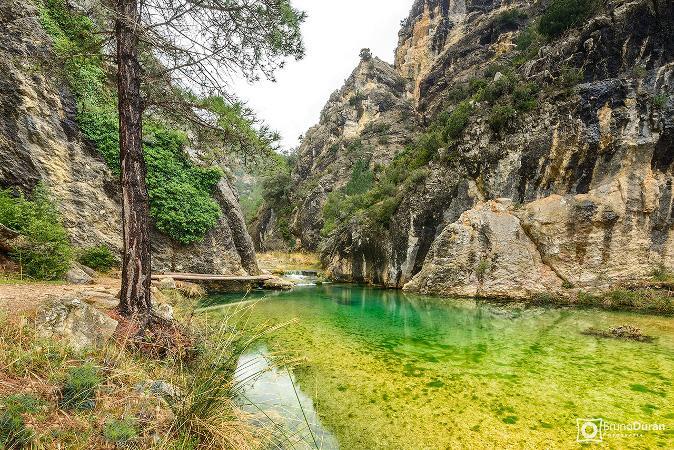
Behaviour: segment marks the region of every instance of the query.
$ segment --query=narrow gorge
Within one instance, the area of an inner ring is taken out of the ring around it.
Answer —
[[[319,252],[327,272],[337,280],[371,283],[410,291],[445,295],[531,298],[539,294],[569,296],[577,289],[600,290],[625,282],[646,279],[661,266],[671,271],[674,261],[672,181],[674,153],[672,3],[665,1],[612,1],[587,12],[587,19],[576,27],[559,28],[544,4],[527,2],[460,2],[417,0],[401,28],[393,67],[364,51],[360,65],[324,106],[319,123],[305,134],[298,152],[285,209],[265,204],[250,230],[258,250],[287,245],[279,236],[278,221],[284,220],[298,248]]]

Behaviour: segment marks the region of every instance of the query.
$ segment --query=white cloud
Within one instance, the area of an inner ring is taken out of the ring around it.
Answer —
[[[276,74],[277,82],[261,81],[250,85],[242,79],[235,79],[233,87],[238,96],[244,101],[270,126],[281,133],[283,147],[287,149],[297,145],[297,138],[318,121],[320,112],[332,92],[340,88],[358,63],[360,48],[369,47],[375,56],[392,63],[401,20],[407,17],[414,0],[292,0],[293,6],[307,12],[308,17],[302,29],[307,52],[302,61],[289,61],[284,69]]]

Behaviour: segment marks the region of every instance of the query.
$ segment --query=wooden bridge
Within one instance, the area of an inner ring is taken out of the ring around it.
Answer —
[[[209,292],[244,292],[251,288],[263,286],[266,282],[275,278],[273,275],[238,276],[207,274],[187,273],[174,273],[169,272],[165,273],[152,274],[152,280],[160,280],[164,278],[171,278],[176,281],[180,281],[194,283],[200,285]]]

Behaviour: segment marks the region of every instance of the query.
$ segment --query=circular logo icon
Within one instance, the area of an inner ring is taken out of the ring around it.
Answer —
[[[599,433],[599,429],[596,423],[588,421],[584,423],[581,427],[581,433],[585,439],[595,439]]]

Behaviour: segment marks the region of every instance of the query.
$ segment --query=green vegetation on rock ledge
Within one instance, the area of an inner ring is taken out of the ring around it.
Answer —
[[[62,278],[69,268],[73,256],[73,252],[67,233],[61,221],[61,217],[49,197],[47,189],[39,184],[34,190],[30,199],[23,196],[14,197],[10,191],[0,191],[0,224],[20,233],[23,237],[21,244],[12,251],[12,255],[19,264],[23,275],[36,279],[47,280],[53,280]]]
[[[150,214],[159,230],[182,244],[190,244],[201,240],[216,224],[221,212],[218,204],[212,197],[215,186],[224,175],[218,167],[196,165],[184,150],[188,144],[187,131],[158,114],[153,114],[144,121],[144,153],[147,166],[147,181],[150,200]],[[44,0],[40,5],[40,17],[43,27],[53,39],[55,51],[63,65],[63,73],[77,100],[77,121],[82,132],[96,148],[114,173],[119,174],[119,126],[115,92],[106,75],[102,53],[103,41],[95,25],[90,18],[71,9],[64,0]],[[176,93],[214,114],[226,135],[235,137],[228,144],[230,151],[243,151],[251,148],[267,150],[276,137],[264,127],[257,131],[253,126],[254,121],[240,105],[231,105],[217,97],[198,100],[190,93]],[[210,142],[215,148],[223,142]]]

